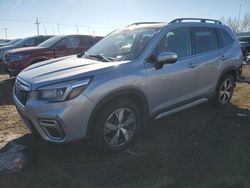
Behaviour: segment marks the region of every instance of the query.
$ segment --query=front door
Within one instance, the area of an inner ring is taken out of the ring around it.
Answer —
[[[165,64],[161,69],[157,70],[155,68],[155,62],[149,60],[145,63],[147,76],[148,88],[148,93],[150,109],[152,114],[169,109],[176,107],[185,103],[195,98],[196,94],[198,79],[198,69],[196,57],[192,55],[192,48],[190,30],[189,28],[179,28],[167,32],[162,39],[161,39],[153,53],[156,57],[158,53],[163,52],[173,52],[178,55],[177,62],[173,64]]]

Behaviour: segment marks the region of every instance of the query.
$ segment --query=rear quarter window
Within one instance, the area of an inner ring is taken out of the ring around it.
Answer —
[[[233,41],[232,37],[228,34],[229,33],[222,29],[216,29],[217,34],[219,39],[220,47],[223,48],[232,43]]]

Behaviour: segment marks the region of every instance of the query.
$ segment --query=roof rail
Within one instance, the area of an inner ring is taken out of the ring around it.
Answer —
[[[222,22],[218,20],[211,19],[199,18],[178,18],[174,20],[169,23],[177,23],[190,20],[191,21],[198,21],[206,23],[207,22],[214,22],[216,24],[222,24]]]
[[[125,27],[133,26],[134,25],[147,24],[157,24],[166,23],[164,22],[135,22],[137,23],[133,23]]]

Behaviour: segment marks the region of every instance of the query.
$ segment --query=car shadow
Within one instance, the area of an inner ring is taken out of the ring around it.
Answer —
[[[15,81],[15,79],[14,78],[10,79],[0,80],[0,106],[4,105],[8,105],[13,104],[12,93],[13,88]]]
[[[119,153],[109,154],[98,151],[92,140],[86,140],[68,144],[50,144],[30,134],[11,141],[5,147],[0,150],[0,154],[7,152],[14,144],[26,146],[23,150],[27,160],[26,166],[21,173],[12,174],[8,173],[0,177],[0,187],[14,187],[18,185],[22,187],[58,187],[116,187],[120,185],[125,187],[207,187],[239,187],[244,184],[245,188],[250,186],[239,181],[248,180],[250,176],[249,168],[250,168],[249,148],[250,140],[250,113],[249,109],[243,109],[233,105],[229,105],[225,108],[221,109],[214,109],[210,104],[206,103],[201,105],[153,122],[149,126],[144,128],[138,136],[133,144],[126,150]]]

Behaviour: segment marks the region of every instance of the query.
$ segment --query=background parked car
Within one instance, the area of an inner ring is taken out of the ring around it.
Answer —
[[[248,55],[250,51],[250,36],[240,36],[242,37],[238,37],[241,47],[243,55],[245,56],[249,56]]]
[[[9,45],[1,47],[0,48],[0,64],[3,60],[3,57],[5,53],[9,50],[18,48],[32,46],[36,46],[48,39],[52,37],[52,35],[47,35],[45,36],[38,36],[30,37],[22,39],[16,43]]]
[[[16,49],[8,51],[5,55],[4,60],[4,67],[7,73],[11,76],[15,76],[25,68],[30,65],[38,62],[54,58],[76,54],[81,53],[89,49],[93,45],[103,38],[101,37],[86,35],[67,35],[65,36],[56,36],[44,42],[36,47],[29,47]]]
[[[9,42],[11,40],[1,39],[0,38],[0,43]]]
[[[16,43],[22,39],[14,39],[7,42],[4,42],[0,43],[0,47],[10,45],[12,45]]]

